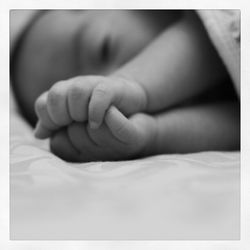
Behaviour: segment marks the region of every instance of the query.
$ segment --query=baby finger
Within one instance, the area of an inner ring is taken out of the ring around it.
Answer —
[[[35,103],[35,111],[41,123],[42,125],[43,123],[43,127],[45,127],[50,130],[56,130],[60,127],[58,125],[54,123],[52,119],[51,119],[47,109],[47,100],[48,94],[49,93],[45,92],[43,94],[39,96]]]
[[[72,121],[68,111],[67,94],[68,89],[70,85],[68,81],[57,82],[48,92],[47,105],[48,112],[52,121],[59,126],[65,126],[71,123]]]

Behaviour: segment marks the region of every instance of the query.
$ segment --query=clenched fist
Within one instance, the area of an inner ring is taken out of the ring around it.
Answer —
[[[97,129],[93,129],[86,123],[75,122],[64,128],[55,132],[50,139],[50,143],[51,151],[53,152],[61,158],[68,161],[75,162],[100,161],[109,160],[122,160],[129,159],[140,156],[147,155],[154,146],[156,137],[156,126],[155,121],[151,116],[140,113],[133,115],[128,119],[115,107],[111,106],[106,114],[104,123]]]
[[[35,135],[39,138],[46,138],[50,136],[52,132],[69,125],[73,122],[88,122],[92,129],[98,129],[103,122],[106,112],[112,104],[116,107],[126,116],[144,111],[147,105],[147,97],[145,91],[138,83],[121,78],[115,77],[89,76],[81,76],[64,81],[57,82],[48,91],[44,93],[36,100],[35,109],[39,120],[36,129]]]

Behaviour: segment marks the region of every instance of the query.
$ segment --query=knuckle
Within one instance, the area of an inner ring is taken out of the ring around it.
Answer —
[[[71,83],[72,84],[83,84],[81,83],[85,80],[83,79],[87,77],[83,76],[77,76],[75,77],[74,77],[69,80]]]
[[[48,105],[52,107],[55,107],[59,105],[57,104],[59,104],[62,97],[62,92],[60,91],[60,87],[57,85],[52,87],[48,94]]]
[[[71,101],[77,101],[82,98],[83,94],[84,94],[84,92],[81,86],[77,84],[73,85],[71,85],[68,90],[68,96]]]
[[[43,113],[43,112],[46,108],[46,103],[40,98],[38,98],[35,103],[35,110],[37,114],[39,114]]]
[[[95,95],[99,96],[103,96],[108,95],[108,90],[107,85],[106,85],[102,83],[100,84],[98,84],[95,89],[94,91]]]
[[[72,88],[80,91],[87,90],[90,84],[90,81],[89,81],[87,76],[78,76],[73,78],[69,81],[70,83],[70,88]]]
[[[76,121],[84,121],[86,112],[84,112],[86,107],[85,106],[85,102],[87,102],[86,100],[88,99],[86,95],[87,95],[82,86],[76,85],[75,86],[71,86],[68,90],[68,111],[71,118]]]

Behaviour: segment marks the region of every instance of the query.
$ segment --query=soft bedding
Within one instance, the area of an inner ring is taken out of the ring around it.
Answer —
[[[82,164],[66,163],[48,151],[48,141],[39,141],[34,138],[31,129],[18,113],[11,95],[10,123],[11,121],[10,142],[10,230],[11,239],[55,239],[59,240],[90,239],[187,239],[197,240],[202,239],[225,240],[239,239],[240,235],[240,152],[202,152],[193,154],[177,155],[162,155],[131,161],[107,162],[94,162]],[[222,10],[212,11],[197,11],[210,37],[224,62],[234,82],[236,90],[240,93],[239,72],[239,45],[240,41],[239,18],[239,11]],[[29,12],[23,21],[19,17],[16,28],[11,34],[11,41],[17,40],[15,37],[33,14]]]
[[[240,232],[240,156],[239,152],[205,152],[181,155],[162,155],[131,161],[109,162],[94,162],[82,164],[74,164],[65,162],[50,153],[48,149],[48,143],[34,139],[31,129],[11,105],[10,170],[10,239],[145,239],[238,239]]]

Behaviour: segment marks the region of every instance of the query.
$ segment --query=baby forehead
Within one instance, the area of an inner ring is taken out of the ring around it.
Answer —
[[[41,10],[36,13],[40,16],[40,20],[46,21],[56,21],[57,19],[61,20],[66,19],[64,20],[72,19],[76,19],[80,18],[83,21],[88,21],[90,18],[92,22],[94,22],[96,18],[103,18],[107,17],[112,14],[120,12],[124,12],[126,11],[116,10],[89,10],[85,9],[87,10]],[[39,21],[38,17],[35,21]],[[50,25],[52,24],[54,23],[50,23]]]
[[[37,18],[33,19],[28,32],[30,34],[34,33],[36,38],[35,41],[39,42],[38,40],[44,37],[53,37],[60,36],[64,37],[74,31],[81,27],[81,31],[84,32],[89,27],[97,26],[95,27],[103,26],[103,22],[114,18],[111,17],[117,16],[119,11],[117,10],[112,11],[108,10],[44,10],[46,11],[41,11],[37,14]]]
[[[97,27],[105,29],[108,29],[112,34],[113,30],[122,29],[128,29],[128,26],[136,26],[138,23],[145,22],[145,17],[149,20],[146,21],[147,22],[152,18],[148,18],[152,14],[151,11],[147,11],[151,13],[151,14],[145,14],[144,11],[136,10],[83,10],[47,10],[39,11],[38,18],[34,19],[31,25],[30,24],[32,32],[35,32],[38,40],[38,37],[49,36],[53,36],[60,35],[60,30],[63,37],[62,33],[67,33],[76,29],[81,26],[83,32],[89,28]]]

